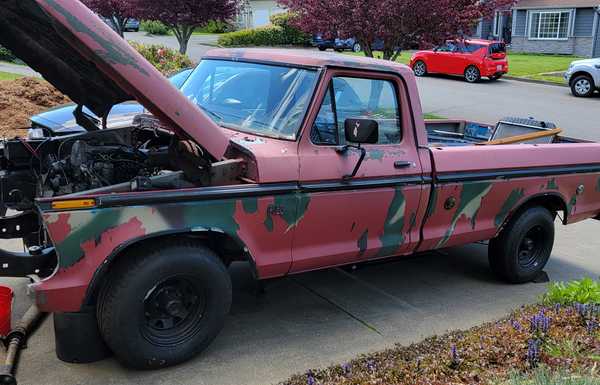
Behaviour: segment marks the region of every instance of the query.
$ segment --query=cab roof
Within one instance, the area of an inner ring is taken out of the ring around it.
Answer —
[[[298,49],[254,48],[247,48],[239,49],[235,48],[233,49],[214,49],[207,52],[203,59],[216,59],[240,61],[256,62],[279,65],[284,65],[302,67],[321,68],[330,67],[354,69],[363,69],[387,72],[393,72],[405,74],[412,73],[412,71],[408,66],[395,62],[384,60],[358,56],[324,52],[314,50]]]

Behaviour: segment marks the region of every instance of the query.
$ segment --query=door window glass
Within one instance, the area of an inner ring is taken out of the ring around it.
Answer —
[[[311,138],[315,144],[328,145],[341,145],[346,144],[344,130],[345,120],[353,118],[370,119],[379,122],[379,137],[378,144],[398,144],[401,140],[401,131],[399,105],[395,86],[392,82],[384,80],[344,77],[335,77],[330,85],[312,129]]]

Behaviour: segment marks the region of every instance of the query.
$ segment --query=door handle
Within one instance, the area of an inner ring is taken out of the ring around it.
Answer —
[[[413,166],[413,162],[407,161],[395,161],[394,163],[394,167],[397,169],[401,169],[411,167]]]

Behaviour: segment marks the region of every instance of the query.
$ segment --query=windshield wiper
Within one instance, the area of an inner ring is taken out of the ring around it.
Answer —
[[[200,105],[198,105],[203,111],[216,118],[221,122],[225,119],[219,114],[211,110],[210,110],[204,106]]]

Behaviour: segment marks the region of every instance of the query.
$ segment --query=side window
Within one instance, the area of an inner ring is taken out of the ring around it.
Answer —
[[[344,127],[346,119],[355,118],[371,119],[377,121],[379,125],[379,137],[378,144],[398,144],[401,140],[401,131],[399,105],[395,86],[392,82],[385,80],[343,77],[335,77],[331,83],[311,132],[311,139],[315,144],[326,145],[345,145]]]

